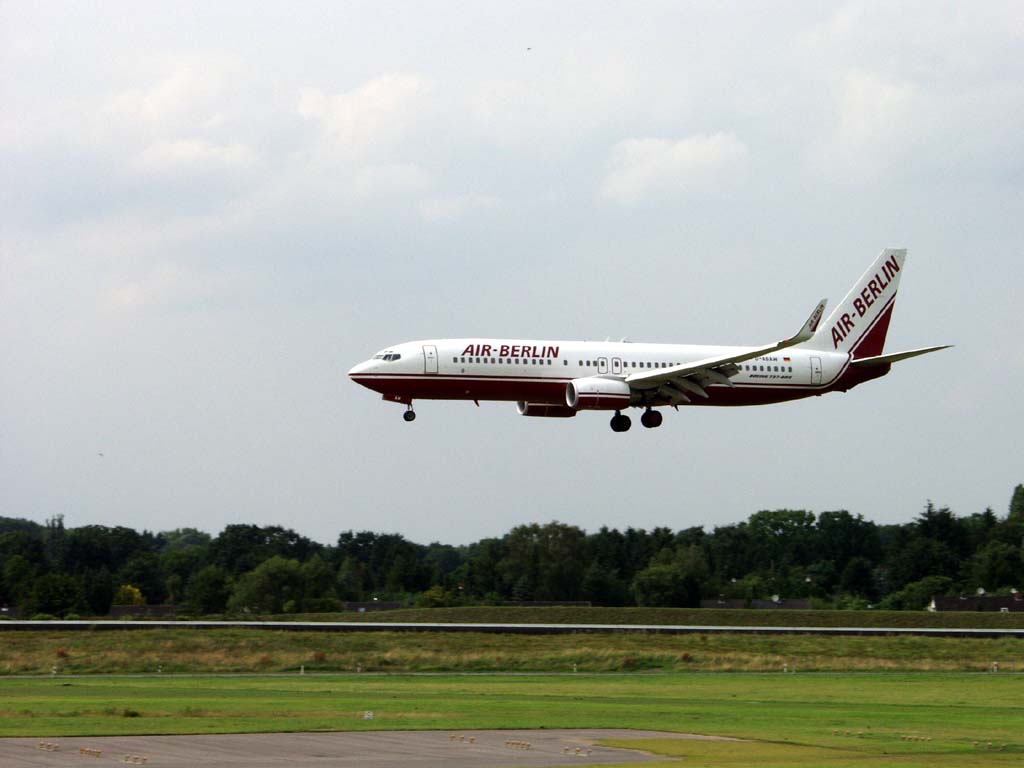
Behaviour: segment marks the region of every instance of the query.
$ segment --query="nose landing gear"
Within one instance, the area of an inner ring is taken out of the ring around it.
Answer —
[[[622,414],[617,410],[610,422],[611,429],[615,432],[624,432],[629,430],[631,426],[631,419],[627,416]]]
[[[660,412],[649,408],[641,415],[641,423],[646,428],[654,428],[659,427],[662,423],[663,417]]]
[[[411,403],[409,403],[406,411],[403,415],[403,419],[407,422],[411,422],[415,420],[416,416]]]

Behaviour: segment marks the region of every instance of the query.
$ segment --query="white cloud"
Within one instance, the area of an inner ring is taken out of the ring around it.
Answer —
[[[192,132],[221,125],[226,121],[224,111],[229,101],[227,92],[230,81],[238,77],[244,67],[236,60],[225,56],[206,55],[179,57],[171,60],[168,73],[153,87],[146,89],[132,89],[119,92],[108,100],[104,112],[115,121],[124,121],[161,133],[187,131]]]
[[[215,173],[235,171],[247,168],[253,164],[254,156],[251,150],[244,145],[236,143],[223,145],[197,139],[183,139],[179,140],[157,142],[150,145],[138,155],[134,164],[137,171],[159,175],[176,174]]]
[[[139,308],[145,304],[147,299],[147,291],[138,281],[128,281],[120,284],[108,290],[105,297],[105,303],[111,308],[130,310]]]
[[[823,176],[842,182],[855,182],[868,180],[883,172],[890,173],[901,172],[910,164],[923,162],[933,164],[943,162],[932,140],[936,130],[935,122],[943,112],[934,98],[929,102],[913,84],[898,81],[862,70],[849,70],[842,75],[830,127],[820,140],[810,147],[808,155],[810,166]],[[956,120],[951,114],[946,120]]]
[[[335,94],[328,94],[316,88],[305,88],[301,92],[297,108],[298,114],[305,119],[319,123],[328,146],[350,157],[364,155],[398,140],[414,125],[416,113],[430,87],[425,79],[412,74],[396,73],[378,77],[351,91]]]
[[[116,279],[116,284],[105,291],[102,304],[109,310],[120,311],[137,311],[149,306],[163,304],[177,298],[187,298],[200,290],[200,281],[192,274],[177,266],[164,264],[141,277]]]
[[[539,78],[528,74],[511,77],[485,79],[475,85],[469,104],[469,115],[477,128],[491,141],[506,149],[533,152],[578,144],[583,137],[599,132],[610,123],[616,123],[626,114],[642,107],[634,101],[640,76],[636,65],[626,56],[613,52],[596,55],[587,49],[587,53],[569,52],[559,56]]]
[[[467,195],[435,196],[422,199],[417,207],[419,215],[423,220],[431,222],[442,222],[456,220],[472,212],[491,209],[498,205],[498,198],[490,196],[466,194]]]
[[[430,186],[431,179],[429,173],[417,165],[396,163],[367,166],[359,169],[353,176],[350,191],[357,197],[362,199],[393,196],[421,192]]]
[[[600,191],[604,197],[620,204],[633,204],[654,195],[701,188],[712,182],[717,184],[730,182],[743,165],[748,153],[747,146],[729,132],[711,134],[699,134],[675,141],[655,138],[628,139],[619,142],[612,149],[607,164],[607,172]]]
[[[893,83],[871,73],[856,71],[846,74],[843,85],[839,116],[838,139],[848,149],[857,150],[871,144],[880,143],[905,134],[911,117],[910,110],[913,88],[907,84]]]

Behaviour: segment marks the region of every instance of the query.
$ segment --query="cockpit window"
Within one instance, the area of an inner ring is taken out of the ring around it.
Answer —
[[[396,361],[400,359],[401,355],[397,353],[379,353],[373,356],[373,360],[382,360],[386,362]]]

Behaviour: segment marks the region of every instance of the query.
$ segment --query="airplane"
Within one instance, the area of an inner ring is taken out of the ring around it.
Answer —
[[[645,409],[639,420],[645,428],[658,428],[664,419],[659,407],[690,405],[729,406],[765,405],[846,390],[888,374],[893,363],[950,347],[945,344],[886,354],[883,350],[907,249],[884,249],[823,324],[826,301],[821,300],[796,334],[775,343],[758,346],[708,346],[647,343],[471,338],[410,341],[384,349],[347,372],[352,381],[382,394],[384,400],[407,405],[404,420],[415,420],[414,399],[514,401],[521,416],[548,418],[574,418],[580,411],[615,411],[609,425],[615,433],[630,430],[632,420],[622,411],[629,407]]]

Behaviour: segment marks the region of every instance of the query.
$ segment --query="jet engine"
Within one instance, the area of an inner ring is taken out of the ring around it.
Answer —
[[[597,377],[586,377],[573,380],[567,383],[566,394],[566,405],[572,410],[618,410],[629,406],[631,397],[631,391],[629,386],[626,382],[616,379]]]
[[[576,411],[566,406],[538,403],[531,403],[520,400],[517,404],[517,412],[523,416],[557,418],[576,417]]]

